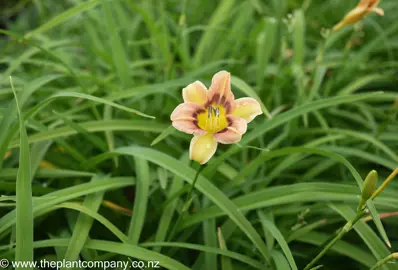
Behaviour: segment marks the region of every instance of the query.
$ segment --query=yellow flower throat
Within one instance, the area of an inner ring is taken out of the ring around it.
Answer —
[[[197,117],[197,123],[199,127],[203,130],[207,131],[210,133],[216,133],[228,127],[228,121],[226,116],[226,112],[225,107],[219,104],[211,104],[213,105],[209,105],[207,109],[203,112],[199,113]]]

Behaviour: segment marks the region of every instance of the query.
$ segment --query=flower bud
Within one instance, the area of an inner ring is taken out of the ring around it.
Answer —
[[[362,193],[362,199],[363,197],[366,201],[367,200],[371,197],[373,193],[376,189],[378,179],[378,175],[377,171],[373,170],[367,175],[367,176],[364,182],[364,185]]]
[[[377,197],[387,186],[396,175],[398,175],[398,168],[396,168],[386,179],[380,186],[376,191],[374,191],[371,197],[371,199],[373,199]]]
[[[372,197],[372,196],[376,189],[378,179],[378,175],[377,171],[373,170],[367,175],[367,176],[364,182],[359,208],[360,210],[365,205],[367,200]]]
[[[380,8],[377,7],[380,1],[381,0],[362,0],[359,4],[346,15],[338,24],[334,26],[333,31],[336,31],[347,25],[349,25],[357,22],[367,15],[372,12],[374,12],[381,16],[385,15],[384,14],[384,11]]]

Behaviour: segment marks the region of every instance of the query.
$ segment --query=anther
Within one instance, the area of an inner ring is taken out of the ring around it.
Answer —
[[[218,107],[214,110],[215,112],[216,117],[219,117],[220,115],[220,111]]]
[[[209,106],[208,111],[208,118],[211,118],[212,116],[212,112],[213,110],[212,106]]]

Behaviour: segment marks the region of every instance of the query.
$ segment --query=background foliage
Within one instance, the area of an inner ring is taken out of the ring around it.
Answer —
[[[302,269],[319,251],[320,246],[353,215],[359,200],[361,181],[371,169],[376,169],[382,179],[398,166],[397,75],[398,39],[397,4],[395,0],[382,0],[385,17],[371,15],[359,23],[332,34],[328,32],[358,1],[230,0],[143,0],[37,1],[10,1],[1,7],[0,66],[0,160],[1,217],[0,221],[1,257],[23,260],[35,259],[70,260],[158,260],[164,268],[174,269]],[[170,128],[169,114],[182,99],[181,88],[195,80],[202,80],[208,87],[212,74],[223,69],[230,71],[236,96],[251,96],[260,100],[266,113],[254,120],[239,146],[223,145],[199,177],[193,205],[172,240],[168,236],[182,208],[188,186],[193,180],[197,166],[189,162],[187,155],[190,137]],[[367,269],[398,248],[397,184],[393,182],[373,203],[382,218],[362,221],[320,261],[324,269]],[[18,108],[10,80],[10,75],[17,95]],[[398,269],[395,264],[387,264],[384,269]]]

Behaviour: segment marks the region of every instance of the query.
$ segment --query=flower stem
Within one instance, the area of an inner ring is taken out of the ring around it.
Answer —
[[[348,232],[352,229],[356,222],[361,219],[365,214],[366,216],[366,211],[360,211],[353,220],[348,221],[344,226],[336,235],[323,249],[303,270],[307,270],[311,268],[317,261],[323,257],[330,248]]]
[[[394,253],[392,254],[391,254],[383,259],[382,259],[375,264],[370,270],[375,270],[391,260],[396,259],[398,259],[398,253]]]
[[[192,199],[191,197],[196,183],[199,177],[200,172],[201,172],[204,167],[205,166],[200,166],[197,171],[194,179],[187,194],[182,210],[174,226],[169,235],[168,240],[168,241],[172,240],[175,235],[177,230],[180,225],[181,221],[182,221],[185,214],[188,210]]]
[[[371,199],[373,199],[377,197],[386,187],[389,183],[398,173],[398,168],[394,170],[387,178],[377,190],[372,194]]]

